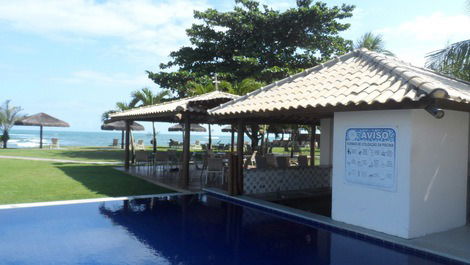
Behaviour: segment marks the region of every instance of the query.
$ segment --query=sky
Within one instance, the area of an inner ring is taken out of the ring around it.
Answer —
[[[159,89],[147,76],[146,71],[157,71],[160,63],[167,62],[169,53],[189,43],[184,31],[194,22],[192,10],[204,10],[210,8],[229,11],[234,5],[234,0],[66,0],[0,0],[0,102],[10,99],[13,105],[23,107],[23,114],[47,113],[70,123],[71,127],[63,130],[80,131],[100,131],[101,113],[114,108],[117,101],[129,101],[131,92],[144,87]],[[386,48],[394,53],[398,58],[423,67],[427,53],[444,47],[450,43],[470,38],[470,5],[468,0],[412,0],[378,1],[374,0],[340,1],[324,1],[330,6],[346,3],[356,5],[353,17],[344,21],[351,23],[351,28],[340,35],[347,39],[356,40],[363,34],[370,31],[383,36]],[[262,2],[276,9],[284,10],[295,5],[295,0],[263,0]],[[166,132],[169,124],[157,123],[157,131]],[[147,132],[152,127],[145,123]]]

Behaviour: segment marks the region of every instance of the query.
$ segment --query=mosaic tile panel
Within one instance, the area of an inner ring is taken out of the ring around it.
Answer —
[[[318,188],[331,187],[331,167],[291,167],[293,168],[279,169],[252,169],[244,171],[244,194],[252,194],[272,192],[283,191]]]

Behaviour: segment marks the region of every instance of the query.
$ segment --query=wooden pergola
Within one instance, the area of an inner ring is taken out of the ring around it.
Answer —
[[[128,170],[130,166],[130,152],[129,148],[130,142],[130,127],[132,122],[137,121],[144,121],[163,122],[178,123],[182,124],[184,131],[183,143],[182,164],[180,175],[180,185],[184,188],[188,186],[189,182],[190,141],[191,123],[215,123],[215,121],[207,112],[207,110],[218,106],[239,97],[235,95],[218,91],[214,91],[201,95],[174,100],[159,104],[137,108],[116,113],[110,115],[111,121],[122,120],[126,122],[125,147],[125,157],[124,159],[125,169]]]

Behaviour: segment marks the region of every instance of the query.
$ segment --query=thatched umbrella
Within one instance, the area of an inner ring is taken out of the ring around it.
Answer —
[[[102,130],[113,130],[120,131],[122,132],[121,137],[121,149],[125,148],[124,147],[124,132],[126,129],[126,122],[121,120],[119,121],[112,121],[114,122],[105,121],[103,125],[101,127]],[[130,125],[130,129],[136,131],[142,131],[146,129],[140,124],[136,122],[132,122]]]
[[[68,123],[53,117],[45,113],[39,113],[34,115],[28,116],[16,122],[15,125],[30,126],[40,126],[40,148],[44,147],[43,146],[43,127],[71,127]]]
[[[190,130],[194,132],[206,132],[206,129],[200,125],[198,124],[190,124]],[[168,131],[184,131],[184,125],[180,124],[177,124],[168,128]]]

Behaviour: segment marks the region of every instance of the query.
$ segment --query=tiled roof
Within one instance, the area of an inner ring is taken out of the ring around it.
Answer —
[[[170,101],[164,103],[136,108],[116,113],[110,114],[110,118],[117,120],[117,119],[122,118],[122,119],[140,117],[148,117],[154,115],[162,115],[175,113],[180,112],[199,112],[203,111],[202,109],[197,107],[197,105],[202,104],[206,102],[217,101],[221,101],[225,102],[240,97],[232,94],[219,91],[215,91],[204,94]]]
[[[397,103],[413,101],[418,101],[426,97],[442,98],[447,100],[466,104],[470,104],[470,83],[444,76],[432,71],[410,65],[393,57],[384,55],[364,49],[359,49],[325,63],[252,92],[236,100],[230,101],[208,111],[213,115],[230,115],[298,109],[307,108],[340,107],[363,104],[377,104],[393,102]]]

